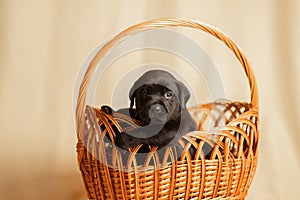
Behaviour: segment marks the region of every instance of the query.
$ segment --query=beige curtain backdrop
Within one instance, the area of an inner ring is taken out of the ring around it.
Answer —
[[[258,200],[300,200],[300,149],[299,145],[300,139],[300,38],[300,0],[254,0],[250,1],[242,0],[210,1],[190,0],[186,1],[172,0],[154,1],[131,0],[110,1],[90,0],[86,1],[70,0],[53,1],[47,0],[0,0],[0,174],[0,199],[11,200],[73,200],[86,199],[83,185],[77,165],[75,147],[76,141],[72,108],[73,91],[77,74],[82,64],[95,47],[127,27],[145,20],[164,17],[176,17],[197,19],[219,27],[241,47],[251,62],[258,82],[260,97],[261,132],[259,166],[247,199]],[[220,72],[224,78],[224,85],[233,97],[249,97],[248,89],[241,70],[232,55],[217,45],[211,40],[204,42],[215,63],[222,68]],[[230,59],[234,63],[234,67],[230,68]]]

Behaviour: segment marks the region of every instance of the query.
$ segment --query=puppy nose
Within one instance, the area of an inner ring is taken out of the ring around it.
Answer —
[[[151,106],[150,110],[158,114],[162,113],[164,108],[163,107],[163,106],[159,104],[155,104]]]

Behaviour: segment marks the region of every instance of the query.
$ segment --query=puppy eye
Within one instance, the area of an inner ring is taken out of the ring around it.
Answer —
[[[173,93],[171,91],[167,91],[164,95],[166,99],[169,99],[173,97]]]

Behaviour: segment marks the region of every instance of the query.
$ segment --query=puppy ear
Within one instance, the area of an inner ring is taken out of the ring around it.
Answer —
[[[135,84],[130,90],[129,94],[130,104],[130,109],[132,109],[133,108],[136,95],[136,91]]]
[[[182,83],[183,82],[178,81],[179,92],[179,96],[182,108],[183,107],[185,107],[187,102],[188,101],[190,97],[190,93],[186,86]]]

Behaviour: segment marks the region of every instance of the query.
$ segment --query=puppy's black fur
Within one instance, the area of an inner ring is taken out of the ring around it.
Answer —
[[[186,108],[186,104],[190,97],[190,93],[184,84],[176,79],[168,72],[160,70],[153,70],[145,73],[134,83],[129,93],[129,97],[131,101],[129,112],[131,117],[140,121],[143,126],[132,131],[117,134],[115,142],[118,147],[125,149],[141,144],[146,145],[156,146],[160,148],[175,145],[179,148],[178,141],[184,134],[192,131],[197,130],[197,126]],[[102,106],[102,110],[107,113],[112,114],[113,110],[107,106]],[[123,113],[126,109],[118,110]],[[133,108],[135,103],[136,109]],[[189,150],[195,152],[195,149],[191,150]]]

